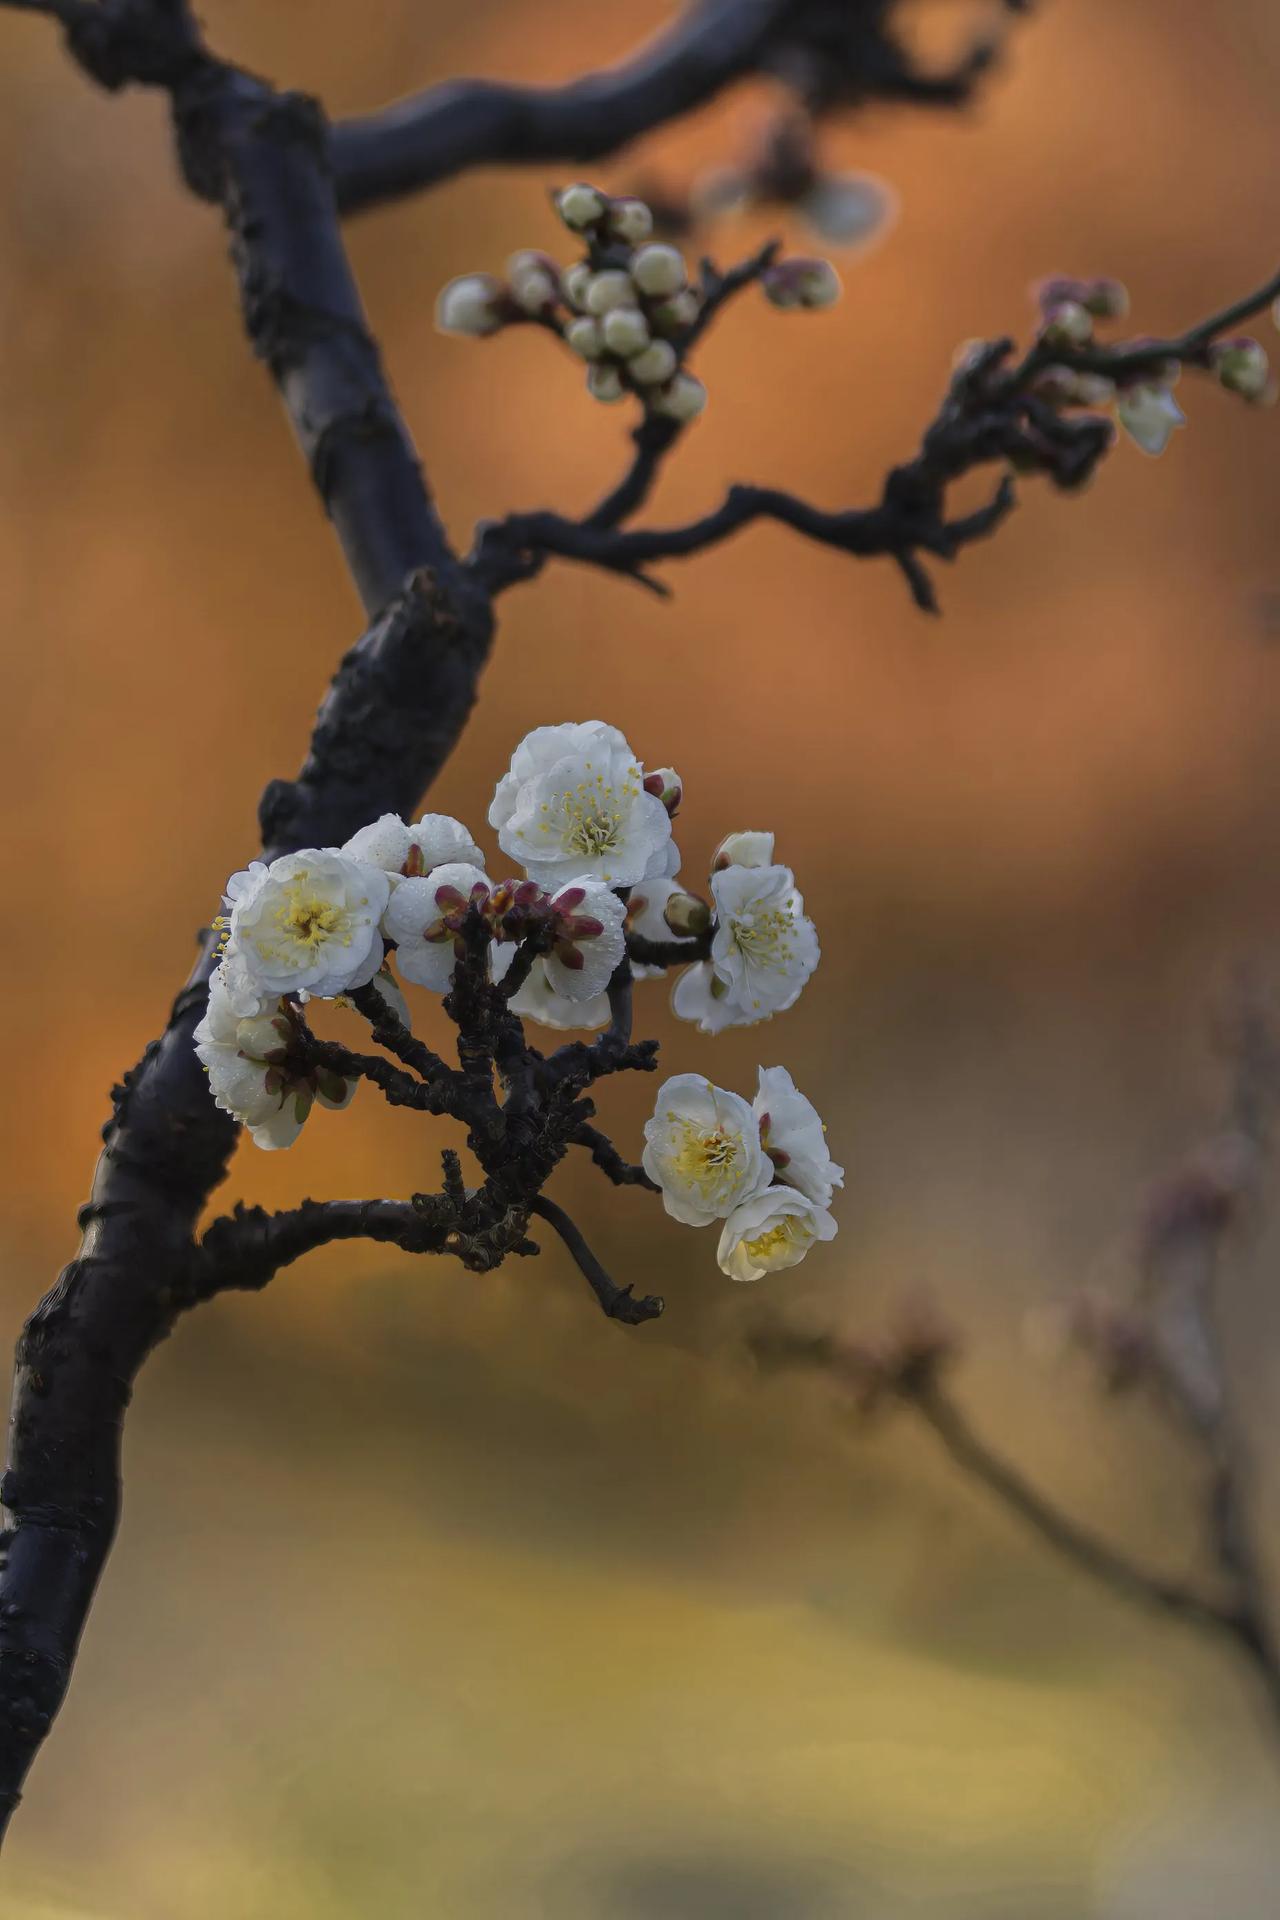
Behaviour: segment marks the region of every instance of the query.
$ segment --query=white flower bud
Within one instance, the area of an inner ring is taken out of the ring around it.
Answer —
[[[613,403],[622,399],[625,391],[621,377],[615,367],[605,364],[595,364],[588,367],[587,389],[596,400],[606,403]]]
[[[629,363],[628,372],[633,379],[643,385],[664,385],[675,373],[678,362],[675,350],[667,340],[656,340],[632,358]]]
[[[588,312],[600,317],[614,309],[636,305],[636,294],[630,275],[619,269],[608,269],[593,276],[586,292],[585,303]]]
[[[635,307],[616,307],[605,314],[601,325],[604,341],[609,350],[624,358],[629,358],[643,350],[650,342],[649,329],[643,315]]]
[[[700,310],[700,298],[692,288],[684,288],[650,310],[649,319],[655,331],[661,334],[677,334],[682,332],[694,322]]]
[[[738,866],[750,869],[769,866],[773,863],[775,836],[772,832],[745,830],[732,833],[723,839],[712,858],[711,873],[720,872],[731,866]]]
[[[1222,386],[1250,401],[1257,401],[1267,393],[1270,379],[1270,368],[1266,352],[1256,340],[1244,336],[1214,343],[1209,354],[1211,368]]]
[[[557,291],[556,282],[549,273],[536,267],[526,270],[512,281],[512,294],[516,304],[527,314],[534,315],[542,313],[555,303]]]
[[[650,401],[654,411],[681,422],[688,422],[698,416],[706,406],[708,396],[705,387],[697,378],[687,373],[681,372],[676,374],[670,385]]]
[[[599,322],[586,315],[574,319],[565,328],[563,337],[574,353],[587,361],[598,361],[604,353],[604,342]]]
[[[1052,308],[1046,315],[1042,331],[1043,337],[1053,345],[1080,346],[1089,343],[1093,333],[1093,317],[1084,305],[1074,300],[1064,300]]]
[[[576,183],[556,193],[554,204],[558,213],[565,225],[574,231],[582,231],[598,222],[606,211],[606,198],[597,189],[585,183]]]
[[[671,933],[681,938],[694,937],[705,933],[711,924],[711,911],[707,902],[690,893],[676,890],[670,896],[663,910],[663,919]]]
[[[506,291],[501,282],[486,274],[471,274],[451,280],[440,292],[436,306],[436,326],[442,332],[481,337],[497,332],[504,323],[500,310]]]
[[[608,225],[611,232],[630,245],[637,246],[648,238],[653,229],[653,215],[647,204],[633,196],[614,200],[609,209]]]
[[[685,287],[687,280],[685,260],[677,248],[664,243],[654,243],[638,249],[631,263],[630,273],[637,287],[646,295],[662,297],[673,294]]]
[[[572,263],[561,272],[561,287],[566,300],[574,307],[580,310],[585,308],[586,293],[594,276],[591,267],[584,261]]]

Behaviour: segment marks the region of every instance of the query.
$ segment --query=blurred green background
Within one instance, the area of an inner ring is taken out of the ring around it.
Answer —
[[[1022,1334],[1029,1311],[1081,1280],[1123,1276],[1136,1193],[1215,1120],[1222,1093],[1207,1029],[1236,962],[1273,974],[1276,938],[1280,421],[1185,381],[1190,427],[1156,463],[1123,446],[1080,499],[1029,486],[1016,519],[942,579],[944,620],[914,614],[897,576],[762,530],[679,570],[673,604],[567,567],[508,597],[477,716],[432,802],[481,828],[492,783],[528,726],[594,714],[622,725],[642,758],[682,769],[687,875],[728,828],[773,825],[824,935],[823,969],[786,1020],[712,1042],[669,1020],[660,988],[641,1001],[668,1063],[750,1090],[757,1062],[785,1061],[825,1113],[848,1176],[837,1244],[757,1291],[724,1281],[712,1245],[575,1165],[555,1185],[615,1272],[667,1293],[667,1318],[636,1332],[603,1323],[557,1246],[484,1280],[377,1250],[312,1258],[259,1297],[203,1309],[146,1367],[127,1427],[127,1513],[65,1709],[13,1828],[2,1906],[21,1920],[490,1920],[1200,1920],[1265,1920],[1280,1867],[1280,1752],[1231,1657],[1094,1592],[956,1476],[910,1420],[860,1428],[814,1378],[757,1379],[743,1339],[777,1305],[871,1332],[904,1291],[927,1285],[969,1340],[958,1388],[978,1425],[1060,1493],[1170,1571],[1198,1565],[1196,1465],[1136,1407],[1101,1403],[1082,1369],[1042,1370]],[[71,71],[44,22],[0,15],[0,609],[4,624],[6,1198],[0,1307],[5,1345],[71,1250],[109,1086],[157,1028],[225,874],[252,851],[259,788],[297,765],[322,685],[361,621],[264,374],[244,348],[219,226],[178,187],[159,101],[102,98]],[[1263,278],[1275,263],[1274,139],[1280,16],[1266,0],[1217,9],[1057,0],[1023,29],[977,109],[958,119],[875,109],[831,138],[831,158],[890,177],[903,215],[830,314],[789,318],[744,300],[704,349],[712,405],[661,486],[663,519],[700,511],[734,478],[769,480],[829,504],[866,502],[933,413],[957,341],[1028,325],[1027,282],[1049,270],[1122,275],[1141,331],[1176,329]],[[351,227],[373,322],[451,528],[521,505],[585,506],[620,470],[623,426],[541,337],[442,341],[430,324],[438,284],[525,245],[558,247],[541,174],[484,173]],[[215,45],[346,112],[466,70],[551,80],[622,53],[669,12],[662,3],[207,0]],[[349,1117],[319,1116],[290,1155],[239,1154],[220,1201],[407,1191],[434,1178],[445,1130],[382,1109],[366,1091]],[[1261,1219],[1225,1276],[1224,1336],[1257,1456],[1260,1511],[1276,1510],[1277,1245]],[[734,157],[770,101],[750,90],[599,172],[614,189]],[[603,1121],[634,1154],[652,1086],[606,1086]],[[753,218],[714,236],[732,254],[764,236]]]

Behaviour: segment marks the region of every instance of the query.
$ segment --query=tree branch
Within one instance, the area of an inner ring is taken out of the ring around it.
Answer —
[[[665,1301],[659,1296],[635,1296],[631,1286],[620,1287],[612,1280],[591,1250],[571,1218],[557,1205],[540,1195],[533,1203],[531,1211],[547,1221],[559,1235],[595,1294],[605,1315],[629,1325],[636,1325],[661,1316]]]

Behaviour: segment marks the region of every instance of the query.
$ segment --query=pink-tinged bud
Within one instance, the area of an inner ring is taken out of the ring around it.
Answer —
[[[648,239],[653,230],[653,215],[648,205],[640,199],[632,197],[624,197],[613,200],[609,208],[608,225],[610,232],[631,246],[637,246]]]
[[[1086,305],[1089,293],[1089,283],[1075,277],[1064,275],[1049,275],[1032,284],[1030,293],[1045,315],[1067,301]]]
[[[507,300],[507,290],[501,282],[488,274],[471,274],[451,280],[439,293],[436,308],[436,326],[442,332],[481,337],[494,333],[505,324],[504,308]]]
[[[816,309],[832,305],[841,295],[841,282],[834,268],[828,261],[814,258],[795,258],[779,262],[765,273],[761,283],[767,298],[779,310]]]
[[[567,969],[574,972],[583,970],[586,964],[584,956],[578,948],[569,942],[562,942],[557,944],[554,950],[557,961]]]
[[[1076,300],[1064,300],[1046,312],[1042,330],[1042,338],[1054,346],[1083,346],[1091,340],[1093,332],[1093,317],[1085,306]]]
[[[708,903],[691,893],[678,892],[671,895],[663,911],[663,917],[671,932],[678,937],[698,937],[710,928],[712,917]]]
[[[446,911],[453,911],[462,908],[466,905],[466,900],[458,889],[450,885],[445,884],[438,887],[435,894],[436,904]]]
[[[570,937],[573,941],[601,936],[605,930],[604,923],[596,917],[588,915],[573,915],[567,923]]]
[[[645,295],[657,298],[669,297],[685,287],[687,280],[686,264],[679,250],[665,243],[655,243],[639,248],[631,261],[630,274],[635,286]]]
[[[1248,336],[1215,342],[1209,349],[1209,364],[1222,387],[1250,401],[1259,401],[1266,394],[1270,379],[1270,368],[1267,354],[1259,342]]]
[[[570,886],[563,889],[554,896],[552,903],[557,912],[568,914],[573,912],[587,896],[583,887]]]
[[[680,777],[673,768],[666,767],[653,770],[644,777],[643,786],[645,791],[661,799],[669,815],[674,818],[678,811],[682,798],[682,783]]]
[[[406,877],[424,877],[426,872],[426,866],[423,851],[420,845],[413,843],[410,847],[406,858],[401,867],[401,874]]]
[[[607,211],[607,199],[599,190],[585,183],[576,183],[557,192],[553,198],[556,210],[565,225],[575,232],[584,231],[599,222]]]

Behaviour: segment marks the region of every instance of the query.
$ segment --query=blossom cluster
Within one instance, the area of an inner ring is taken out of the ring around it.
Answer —
[[[628,973],[643,981],[675,967],[673,1010],[707,1034],[756,1023],[793,1005],[819,960],[818,938],[790,869],[774,862],[774,835],[760,830],[730,834],[712,856],[708,900],[683,888],[673,826],[684,789],[673,767],[646,770],[618,728],[594,720],[535,728],[518,745],[487,812],[500,849],[520,872],[495,880],[471,831],[451,815],[428,813],[412,824],[387,813],[337,847],[303,849],[234,873],[225,891],[219,959],[195,1042],[217,1104],[243,1122],[257,1145],[270,1149],[291,1146],[313,1105],[345,1106],[356,1081],[316,1067],[302,1010],[311,999],[336,1000],[370,989],[405,1029],[412,1021],[399,982],[448,995],[469,940],[480,939],[481,967],[494,984],[511,979],[504,1002],[516,1016],[555,1029],[599,1029],[613,1019],[612,985]],[[750,1135],[749,1177],[725,1160],[722,1184],[725,1226],[720,1263],[741,1278],[794,1262],[813,1240],[827,1237],[832,1172],[813,1111],[779,1068],[765,1070]],[[693,1148],[658,1175],[670,1212],[681,1182],[704,1191],[719,1149],[705,1141],[706,1164],[699,1173]],[[662,1090],[669,1108],[684,1112],[682,1088],[708,1086],[685,1075]]]
[[[723,1221],[717,1255],[721,1270],[737,1281],[750,1281],[799,1263],[815,1243],[833,1238],[837,1229],[829,1209],[834,1190],[843,1185],[843,1169],[832,1160],[826,1146],[826,1128],[785,1067],[761,1068],[755,1104],[694,1074],[676,1075],[659,1089],[654,1114],[645,1127],[644,1170],[660,1186],[666,1211],[676,1220],[695,1227]]]
[[[1032,288],[1041,316],[1038,338],[1045,349],[1063,351],[1063,362],[1044,366],[1034,380],[1037,394],[1055,406],[1114,407],[1118,424],[1140,450],[1155,457],[1164,452],[1174,432],[1186,425],[1186,417],[1173,393],[1182,372],[1180,360],[1169,355],[1154,355],[1135,367],[1112,361],[1110,371],[1106,351],[1095,368],[1081,369],[1071,361],[1094,345],[1096,321],[1123,318],[1129,310],[1129,295],[1122,282],[1108,278],[1085,280],[1053,275]],[[1196,356],[1222,387],[1254,405],[1274,405],[1278,394],[1267,354],[1256,338],[1242,336],[1213,340]],[[1112,345],[1117,356],[1159,344],[1141,336]]]
[[[554,331],[587,366],[587,390],[600,402],[613,403],[632,393],[650,413],[685,423],[706,407],[706,388],[684,365],[685,351],[707,300],[707,289],[693,283],[679,248],[654,238],[651,207],[636,197],[611,197],[588,183],[576,183],[557,191],[553,202],[564,225],[584,243],[585,255],[564,267],[545,252],[525,248],[509,257],[504,278],[476,272],[451,280],[439,294],[436,317],[441,331],[484,337],[513,324],[532,322]],[[839,279],[827,262],[815,259],[788,259],[773,264],[759,276],[767,298],[782,310],[826,306],[839,297]]]

